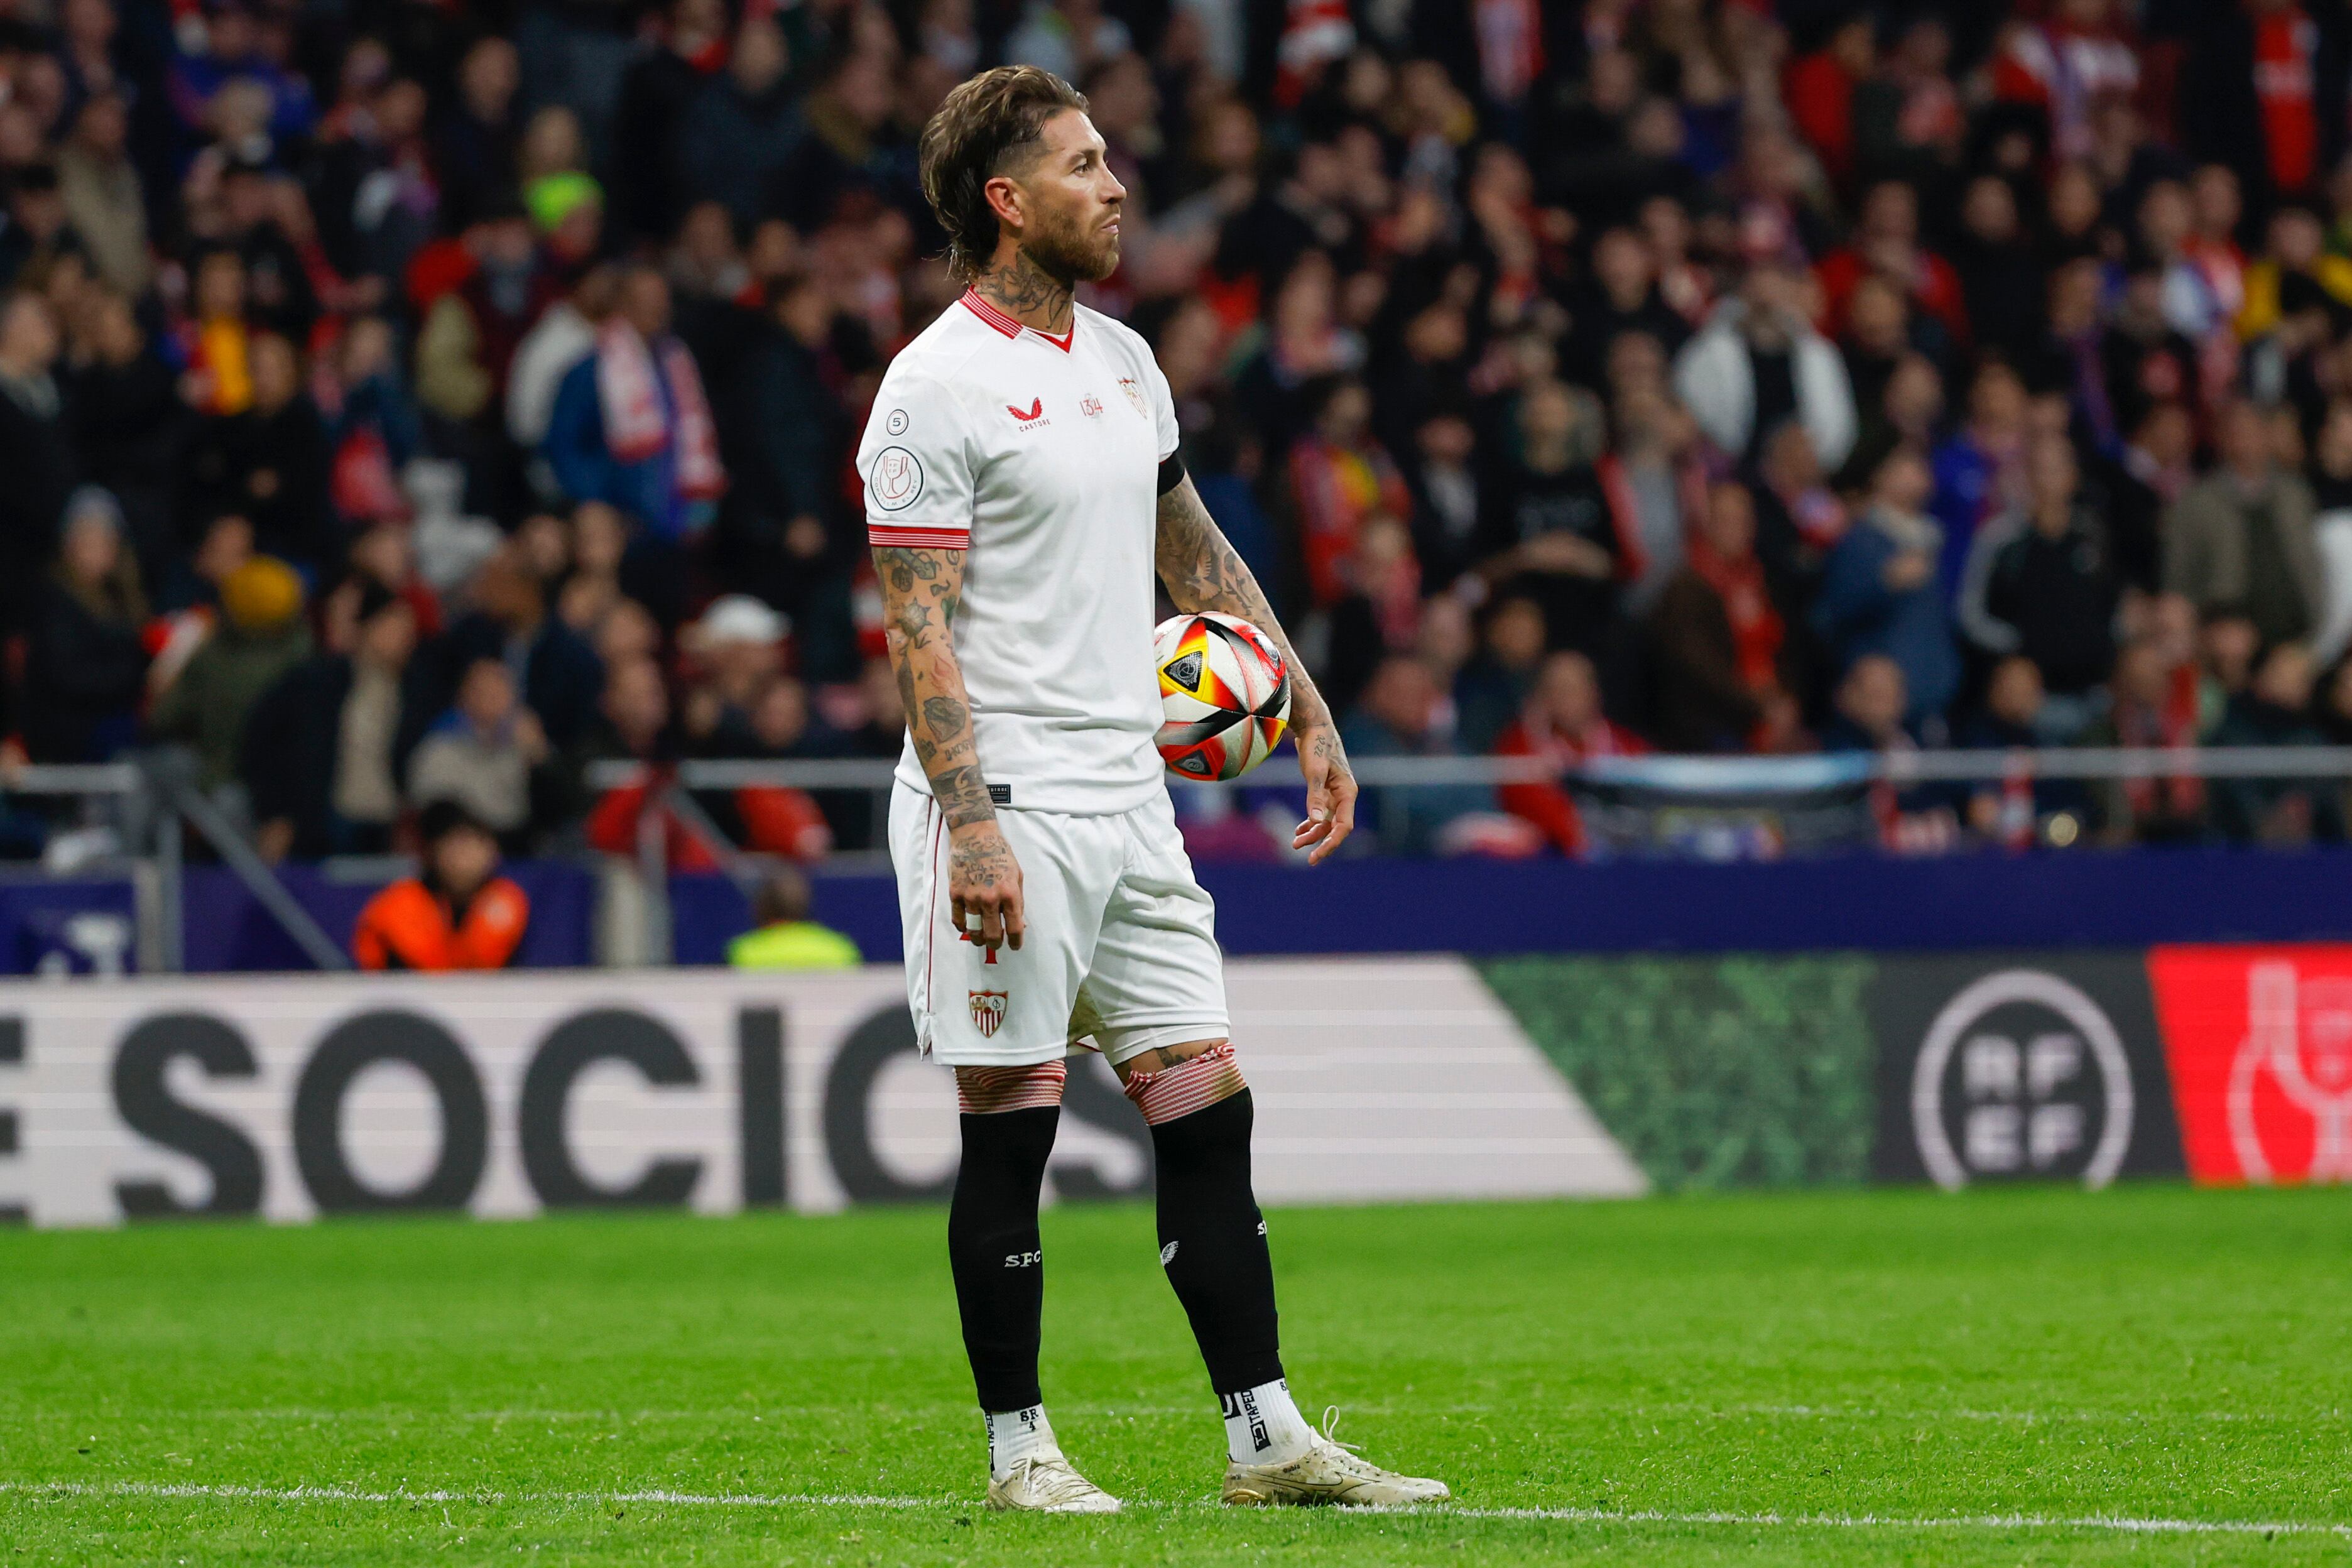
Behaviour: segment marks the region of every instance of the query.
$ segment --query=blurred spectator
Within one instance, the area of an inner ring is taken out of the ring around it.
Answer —
[[[1287,468],[1309,590],[1318,605],[1334,605],[1349,591],[1345,563],[1355,551],[1367,519],[1378,511],[1400,518],[1410,517],[1411,498],[1395,463],[1370,433],[1370,397],[1360,382],[1341,377],[1306,392],[1311,425],[1292,449]]]
[[[66,507],[57,563],[41,590],[40,606],[31,627],[20,720],[26,752],[36,763],[104,762],[135,741],[149,658],[142,636],[148,607],[120,507],[109,491],[86,485],[73,491]]]
[[[681,631],[681,647],[699,666],[700,679],[692,686],[682,715],[688,744],[703,755],[745,756],[753,751],[752,711],[782,668],[782,640],[789,627],[782,616],[751,595],[736,594],[717,599],[698,620]]]
[[[1790,651],[1788,634],[1754,551],[1756,519],[1748,490],[1728,481],[1714,488],[1689,541],[1685,563],[1668,584],[1648,623],[1656,674],[1656,733],[1669,750],[1697,752],[1784,749],[1794,737],[1799,713],[1783,672]]]
[[[1521,714],[1501,732],[1493,750],[1497,756],[1537,758],[1564,773],[1595,758],[1643,754],[1650,749],[1639,738],[1610,721],[1602,712],[1599,680],[1591,659],[1571,650],[1548,655]],[[1496,796],[1505,809],[1538,830],[1545,843],[1564,855],[1581,856],[1591,847],[1573,798],[1563,784],[1549,782],[1499,785]]]
[[[416,746],[408,767],[408,794],[421,805],[449,798],[466,806],[468,815],[508,843],[520,844],[531,817],[533,773],[551,760],[549,740],[536,715],[519,702],[515,680],[504,661],[484,657],[467,666],[451,709],[438,719]]]
[[[1400,655],[1386,659],[1374,673],[1343,732],[1350,757],[1448,757],[1459,754],[1451,729],[1445,697],[1428,668],[1416,658]],[[1368,789],[1358,816],[1381,847],[1393,853],[1430,855],[1451,844],[1447,835],[1458,821],[1494,811],[1492,789],[1472,784],[1409,789]]]
[[[769,213],[773,184],[803,134],[798,104],[786,78],[791,57],[782,30],[772,18],[754,12],[739,29],[725,68],[707,76],[683,107],[676,133],[675,186],[688,201],[707,199],[719,201],[738,226],[747,231]],[[666,235],[675,228],[674,207],[656,232]]]
[[[199,758],[199,784],[208,790],[236,780],[247,721],[263,694],[311,652],[311,637],[303,618],[304,596],[300,580],[291,567],[273,557],[256,555],[236,568],[220,584],[221,625],[208,636],[155,701],[148,716],[149,731],[159,739],[191,742]]]
[[[1760,262],[1748,269],[1739,296],[1719,303],[1706,328],[1685,347],[1675,364],[1675,390],[1709,439],[1727,456],[1753,459],[1761,440],[1791,417],[1802,424],[1819,463],[1832,469],[1844,462],[1856,437],[1856,412],[1846,372],[1832,344],[1814,331],[1800,305],[1797,281],[1774,263]]]
[[[66,216],[102,281],[131,299],[143,295],[152,276],[145,202],[137,172],[128,153],[131,117],[128,102],[111,89],[88,97],[75,114],[71,137],[58,152],[57,164],[59,190]]]
[[[2052,697],[2043,712],[2046,742],[2064,744],[2092,718],[2093,694],[2111,670],[2119,593],[2097,516],[2078,501],[2076,459],[2063,436],[2043,435],[2032,439],[2025,460],[2026,506],[2005,512],[1980,531],[1970,553],[1959,613],[1962,628],[1979,649],[1992,655],[2022,655]]]
[[[1381,661],[1390,654],[1412,651],[1419,634],[1421,618],[1420,575],[1409,531],[1398,518],[1383,512],[1368,517],[1346,568],[1351,589],[1332,609],[1325,676],[1318,682],[1336,712],[1350,708]]]
[[[244,516],[253,523],[256,547],[317,575],[331,564],[340,552],[329,509],[331,455],[328,433],[315,403],[304,389],[296,351],[284,338],[268,332],[252,337],[247,344],[247,394],[241,409],[200,419],[192,434],[186,467],[191,495],[202,510]]]
[[[355,577],[329,595],[331,626],[344,613],[351,622],[347,645],[331,635],[328,648],[296,667],[265,692],[253,708],[243,735],[240,769],[257,827],[257,847],[267,859],[387,852],[404,805],[401,781],[431,713],[424,689],[414,607],[373,580]]]
[[[2315,674],[2309,653],[2298,644],[2287,643],[2272,647],[2262,658],[2247,689],[2233,696],[2210,741],[2216,746],[2289,748],[2325,745],[2327,738],[2311,715]],[[2318,781],[2231,778],[2214,784],[2215,825],[2232,840],[2274,845],[2341,840],[2345,832],[2338,788]]]
[[[1550,643],[1600,655],[1609,639],[1617,614],[1617,581],[1625,550],[1621,523],[1594,464],[1603,445],[1597,403],[1588,395],[1580,396],[1557,382],[1545,381],[1528,389],[1519,398],[1517,456],[1499,485],[1479,571],[1503,593],[1526,596],[1539,605]]]
[[[1863,482],[1865,508],[1829,555],[1812,617],[1837,668],[1849,671],[1866,656],[1884,656],[1898,669],[1906,696],[1904,720],[1915,724],[1938,718],[1958,690],[1961,670],[1937,571],[1943,546],[1943,528],[1923,510],[1932,484],[1927,465],[1916,452],[1893,442],[1856,458],[1856,473]]]
[[[446,101],[435,121],[433,166],[440,185],[441,216],[446,226],[457,232],[483,220],[517,193],[517,144],[520,128],[515,105],[520,85],[520,60],[514,45],[505,37],[480,37],[467,49],[457,66],[454,101]]]
[[[1853,662],[1836,689],[1834,715],[1822,732],[1822,745],[1828,752],[1901,752],[1918,749],[1918,735],[1904,716],[1916,709],[1900,664],[1884,654],[1866,654]],[[1936,853],[1950,847],[1960,826],[1948,787],[1918,784],[1903,791],[1882,780],[1872,787],[1872,806],[1884,847],[1900,853]]]
[[[2010,848],[2027,848],[2036,842],[2041,825],[2064,816],[2053,842],[2070,844],[2088,816],[2089,797],[2080,780],[2039,778],[2023,766],[2014,766],[2000,781],[1978,784],[1967,796],[1967,820],[1971,829],[1985,839]],[[1999,659],[1988,678],[1982,708],[1960,726],[1958,743],[1974,750],[2025,751],[2045,744],[2052,727],[2045,716],[2045,693],[2041,671],[2031,658],[2014,654]]]
[[[1958,602],[1966,575],[1966,564],[1981,530],[1994,518],[2026,500],[2022,469],[2026,430],[2026,392],[2015,370],[1997,361],[1982,364],[1969,389],[1967,423],[1936,451],[1933,460],[1934,489],[1931,510],[1941,529],[1942,541],[1937,561],[1937,580],[1948,602]]]
[[[835,568],[844,559],[837,455],[848,439],[830,375],[836,363],[831,338],[831,307],[823,285],[803,274],[779,282],[768,318],[759,323],[742,363],[740,395],[723,404],[720,437],[730,475],[729,501],[748,584],[789,607],[804,623],[823,616],[815,608],[821,582],[843,580]]]
[[[121,503],[144,582],[161,587],[181,569],[184,542],[179,513],[184,413],[172,371],[150,345],[127,298],[110,289],[96,293],[85,308],[69,362],[60,379],[64,419],[70,435],[70,462],[79,473],[102,475]]]
[[[2324,580],[2314,533],[2315,500],[2302,478],[2279,468],[2262,412],[2251,404],[2235,401],[2216,418],[2216,447],[2222,467],[2182,491],[2165,521],[2165,578],[2167,589],[2183,594],[2204,611],[2225,605],[2242,609],[2265,645],[2296,641],[2316,630],[2326,612]]]
[[[56,321],[47,303],[37,295],[18,291],[0,300],[0,470],[7,479],[0,488],[0,608],[9,625],[23,626],[75,477],[72,449],[61,420],[62,398],[52,372],[60,346]]]
[[[426,315],[416,348],[416,397],[426,412],[454,427],[444,441],[478,470],[474,494],[477,504],[499,506],[519,492],[500,433],[511,368],[526,335],[553,302],[559,290],[552,273],[542,265],[526,214],[509,195],[482,197],[476,225],[466,235],[469,276],[440,297]]]
[[[604,501],[675,541],[705,527],[725,483],[712,416],[692,356],[670,332],[669,287],[657,270],[641,267],[625,273],[619,285],[619,307],[598,328],[594,350],[562,375],[542,448],[557,482],[572,500]]]
[[[2158,639],[2149,636],[2126,644],[2117,657],[2111,710],[2106,718],[2094,722],[2080,738],[2084,746],[2190,750],[2198,744],[2200,723],[2195,671],[2189,665],[2173,665]],[[2163,776],[2100,781],[2094,788],[2103,836],[2109,843],[2165,843],[2194,839],[2203,832],[2207,798],[2204,779],[2184,773]]]
[[[1918,197],[1911,184],[1896,178],[1875,183],[1865,194],[1852,243],[1823,257],[1818,270],[1832,331],[1843,329],[1849,300],[1861,278],[1873,275],[1893,285],[1913,308],[1939,323],[1947,342],[1966,342],[1969,330],[1961,281],[1948,261],[1919,246]]]
[[[2106,521],[2121,584],[2144,594],[2154,594],[2162,587],[2164,517],[2192,479],[2193,428],[2188,411],[2179,403],[2150,403],[2105,479]]]
[[[510,548],[493,557],[481,570],[473,585],[474,610],[450,626],[442,654],[444,700],[455,701],[459,682],[477,661],[496,660],[515,675],[523,703],[537,719],[551,746],[568,748],[592,726],[604,680],[595,654],[569,626],[548,612],[545,592],[525,560]]]
[[[635,239],[659,240],[673,233],[685,205],[679,183],[678,130],[698,92],[722,69],[728,55],[728,11],[722,0],[673,0],[658,8],[658,26],[622,77],[616,103],[611,171],[614,215],[623,233]]]
[[[784,866],[772,869],[755,892],[751,905],[755,928],[732,939],[728,949],[728,964],[735,969],[771,972],[855,969],[863,960],[853,940],[810,919],[812,896],[807,878],[795,868]]]
[[[530,900],[510,879],[499,875],[499,851],[496,837],[456,801],[444,799],[426,808],[420,820],[422,873],[393,883],[370,900],[359,916],[352,942],[352,956],[361,969],[440,972],[504,969],[513,963],[529,928]]]
[[[2040,340],[2043,330],[2043,296],[2050,288],[2022,223],[2015,187],[2007,179],[1986,172],[1969,181],[1960,209],[1962,234],[1953,254],[1969,334],[1979,350],[1999,353],[2013,364],[2023,364]]]
[[[1497,598],[1485,615],[1477,649],[1454,678],[1452,694],[1458,715],[1458,735],[1465,751],[1487,751],[1504,728],[1516,718],[1532,685],[1549,644],[1543,612],[1535,600],[1516,593]]]

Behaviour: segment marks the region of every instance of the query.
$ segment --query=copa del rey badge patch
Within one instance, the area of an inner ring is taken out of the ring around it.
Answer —
[[[1003,1022],[1007,1010],[1008,992],[974,990],[968,993],[970,1011],[974,1025],[983,1038],[992,1037]]]

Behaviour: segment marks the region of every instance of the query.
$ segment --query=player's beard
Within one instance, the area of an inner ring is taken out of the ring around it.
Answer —
[[[1075,216],[1046,217],[1023,237],[1022,248],[1031,262],[1052,278],[1072,287],[1080,282],[1099,282],[1115,273],[1119,262],[1118,236],[1083,229]]]

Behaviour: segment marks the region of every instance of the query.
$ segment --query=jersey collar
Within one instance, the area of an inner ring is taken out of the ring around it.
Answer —
[[[960,301],[990,327],[1008,339],[1016,339],[1025,331],[1066,353],[1070,352],[1075,339],[1076,316],[1074,308],[1071,330],[1059,337],[1028,327],[995,307],[972,289],[967,288]]]

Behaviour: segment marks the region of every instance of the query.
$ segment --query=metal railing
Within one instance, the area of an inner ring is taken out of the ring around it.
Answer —
[[[321,928],[257,852],[236,823],[197,786],[194,756],[182,748],[159,748],[121,762],[100,764],[28,764],[0,772],[0,796],[27,796],[112,802],[124,852],[131,858],[140,966],[146,970],[175,973],[184,970],[184,879],[188,826],[217,855],[316,966],[323,970],[351,969],[350,956]]]
[[[1596,813],[1780,810],[1789,843],[1807,842],[1806,811],[1822,820],[1852,807],[1872,785],[1998,784],[2064,780],[2100,782],[2177,778],[2352,783],[2352,746],[2267,748],[1913,750],[1775,757],[1659,755],[1599,758],[1565,767],[1538,757],[1380,756],[1354,759],[1354,773],[1381,811],[1396,811],[1417,790],[1559,783]],[[0,772],[0,795],[110,803],[124,853],[111,863],[131,875],[138,910],[137,951],[141,969],[172,973],[184,968],[184,874],[191,828],[320,970],[349,969],[352,961],[254,849],[238,823],[197,787],[193,755],[167,748],[104,765],[34,764]],[[634,962],[659,963],[670,959],[668,837],[672,824],[698,842],[725,874],[749,892],[763,876],[770,858],[737,847],[695,795],[759,786],[866,795],[877,829],[896,775],[893,759],[790,760],[695,759],[658,767],[623,760],[591,764],[584,781],[595,791],[646,785],[650,807],[640,816],[632,870],[643,905]],[[1234,784],[1171,779],[1171,785],[1203,795],[1243,787],[1298,787],[1296,773],[1282,763]]]
[[[2352,747],[2120,749],[2054,748],[1862,752],[1773,756],[1659,754],[1598,758],[1567,766],[1529,756],[1368,756],[1350,760],[1357,781],[1365,789],[1450,787],[1542,783],[1633,784],[1695,794],[1799,794],[1872,783],[1991,782],[2024,774],[2046,779],[2109,780],[2168,777],[2352,780]],[[655,777],[689,791],[773,787],[817,791],[889,791],[897,764],[887,758],[777,760],[693,759],[657,768],[625,760],[592,763],[586,780],[597,791],[636,785]],[[1171,778],[1186,788],[1223,789],[1297,784],[1279,759],[1266,771],[1230,783]]]

